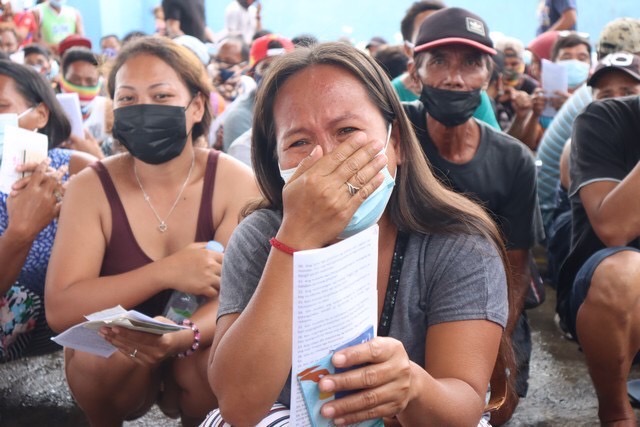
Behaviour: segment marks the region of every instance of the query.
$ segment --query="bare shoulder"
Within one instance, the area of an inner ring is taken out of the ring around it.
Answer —
[[[69,165],[69,174],[74,175],[85,169],[88,165],[99,160],[96,157],[90,154],[84,152],[73,150],[70,156]]]
[[[68,190],[81,193],[86,197],[93,199],[96,194],[102,194],[103,192],[99,176],[94,169],[86,166],[73,176],[69,183]],[[123,164],[127,161],[124,158],[125,154],[118,154],[99,161],[107,169],[114,182],[120,174]],[[82,153],[78,153],[80,158],[79,161],[85,161],[87,165],[98,161],[95,157]],[[93,162],[86,158],[87,156],[93,159]]]
[[[218,162],[220,167],[227,173],[237,173],[253,177],[253,173],[251,168],[245,164],[221,151],[220,153]]]
[[[250,197],[259,195],[257,184],[253,171],[249,166],[226,154],[220,153],[218,164],[219,166],[216,179],[225,183],[225,187],[229,188],[232,192],[245,195]]]

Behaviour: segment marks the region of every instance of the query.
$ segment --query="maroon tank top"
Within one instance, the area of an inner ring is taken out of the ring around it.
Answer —
[[[106,247],[101,269],[100,276],[108,276],[124,273],[136,269],[153,262],[140,247],[134,236],[122,203],[107,169],[101,162],[96,162],[91,165],[98,175],[111,209],[112,227],[111,238]],[[211,150],[208,156],[194,242],[205,242],[214,239],[215,233],[211,209],[219,151]],[[134,308],[136,310],[150,316],[162,315],[163,311],[172,291],[166,290],[157,294]]]

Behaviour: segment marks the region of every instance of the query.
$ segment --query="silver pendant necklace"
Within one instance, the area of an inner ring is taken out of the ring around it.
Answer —
[[[195,161],[195,155],[196,154],[192,153],[192,160],[190,168],[187,176],[173,204],[168,213],[164,219],[161,218],[152,204],[149,196],[144,189],[138,176],[136,166],[134,161],[134,174],[138,185],[143,194],[144,199],[147,203],[157,219],[159,224],[157,228],[162,233],[166,232],[168,228],[167,221],[173,212],[177,205],[180,199],[182,194],[186,187],[192,173]]]

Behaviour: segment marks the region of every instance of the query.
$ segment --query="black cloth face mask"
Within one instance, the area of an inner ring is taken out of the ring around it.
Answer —
[[[441,89],[425,85],[423,86],[420,97],[420,99],[429,115],[447,127],[454,127],[462,124],[471,118],[481,102],[481,89],[469,91],[456,91]]]
[[[169,161],[180,155],[186,143],[188,135],[186,128],[186,110],[192,102],[185,107],[150,104],[140,104],[122,107],[114,109],[114,122],[112,134],[134,157],[148,164],[161,164]]]

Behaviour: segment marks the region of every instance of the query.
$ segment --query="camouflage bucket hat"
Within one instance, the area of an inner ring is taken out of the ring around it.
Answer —
[[[634,53],[640,53],[640,19],[630,18],[626,17],[624,18],[619,18],[608,23],[601,32],[597,47],[598,54],[601,58],[611,53],[622,51]]]

